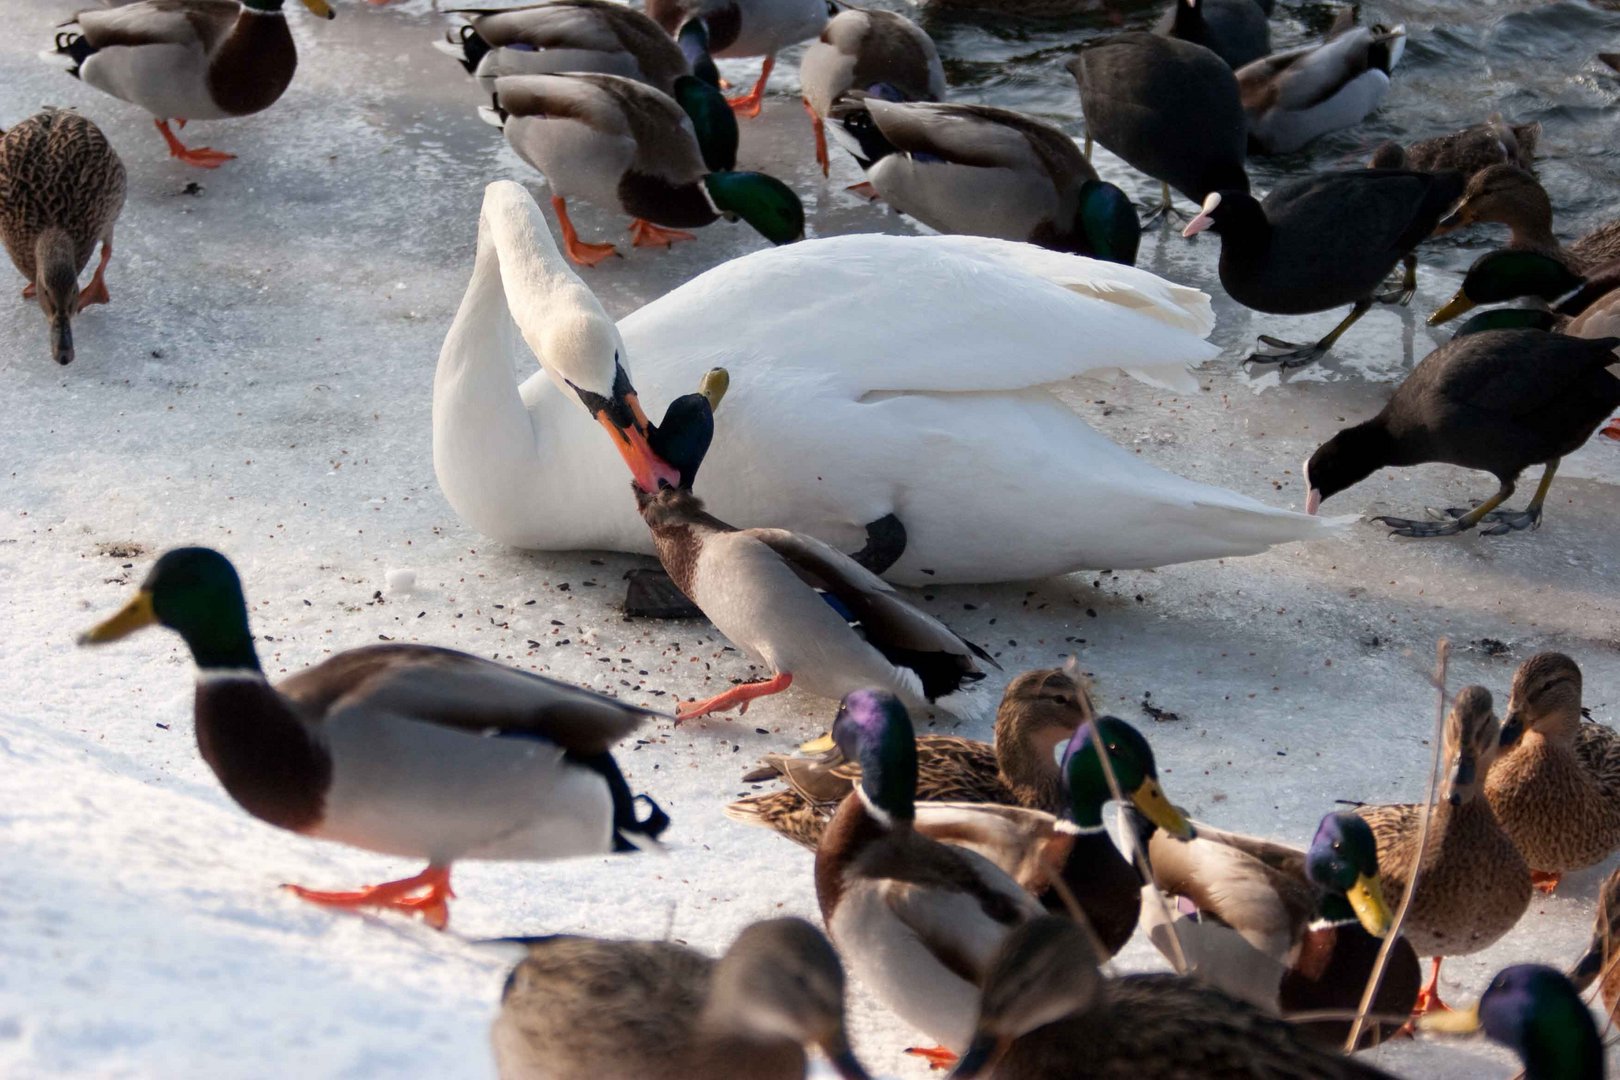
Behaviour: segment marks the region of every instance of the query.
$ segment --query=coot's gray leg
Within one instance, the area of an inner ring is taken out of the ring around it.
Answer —
[[[1455,535],[1472,528],[1510,497],[1514,490],[1514,483],[1504,481],[1494,495],[1460,517],[1445,522],[1425,521],[1384,516],[1371,519],[1389,526],[1393,535],[1417,538],[1426,538]]]
[[[1264,345],[1269,347],[1267,352],[1258,350],[1247,359],[1246,363],[1278,364],[1285,369],[1303,366],[1316,360],[1326,353],[1346,330],[1371,308],[1373,301],[1369,298],[1358,300],[1344,319],[1331,331],[1315,344],[1303,345],[1266,335],[1261,335],[1258,340]]]
[[[1146,213],[1142,220],[1142,226],[1146,227],[1164,217],[1171,216],[1182,219],[1191,219],[1187,213],[1174,206],[1171,191],[1167,182],[1161,182],[1161,201],[1155,206],[1144,206]]]
[[[1497,509],[1484,514],[1480,521],[1492,523],[1492,527],[1480,530],[1482,535],[1501,535],[1514,531],[1533,530],[1539,528],[1542,517],[1542,507],[1560,460],[1555,459],[1544,467],[1544,471],[1536,492],[1526,509],[1522,511]],[[1473,511],[1467,509],[1447,508],[1444,513],[1453,518],[1462,518]]]
[[[1400,287],[1378,294],[1376,298],[1379,303],[1407,306],[1415,295],[1417,283],[1417,257],[1415,253],[1409,253],[1403,258],[1404,272]]]

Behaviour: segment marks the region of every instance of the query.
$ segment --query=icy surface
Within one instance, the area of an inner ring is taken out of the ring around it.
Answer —
[[[808,854],[721,815],[754,758],[818,733],[831,705],[790,692],[738,718],[651,728],[619,755],[634,788],[654,794],[673,817],[670,856],[458,867],[453,934],[394,919],[330,915],[276,891],[284,880],[338,888],[414,873],[416,867],[278,832],[237,810],[197,756],[190,724],[190,666],[176,637],[155,632],[95,653],[74,648],[74,634],[121,602],[158,551],[185,542],[221,547],[243,571],[264,666],[275,676],[379,638],[455,646],[663,708],[756,674],[703,623],[628,623],[616,611],[630,556],[528,554],[495,547],[460,525],[437,490],[430,461],[430,387],[437,350],[467,281],[483,184],[504,176],[542,187],[473,112],[473,87],[427,41],[446,23],[419,0],[387,12],[350,4],[329,25],[292,13],[303,64],[283,102],[255,118],[190,127],[185,136],[241,155],[215,174],[169,162],[148,118],[63,76],[35,54],[82,0],[0,0],[0,126],[49,103],[78,106],[102,125],[130,168],[130,192],[108,281],[114,302],[77,320],[78,362],[63,371],[49,361],[44,322],[34,305],[0,303],[0,371],[7,411],[0,564],[5,650],[0,672],[0,851],[0,1073],[9,1076],[482,1076],[491,1073],[485,1035],[507,957],[470,939],[564,931],[673,937],[716,951],[751,919],[816,911]],[[1515,663],[1539,648],[1562,648],[1581,660],[1594,713],[1615,718],[1620,453],[1600,443],[1566,463],[1538,534],[1406,544],[1363,522],[1337,541],[1241,560],[1005,586],[916,592],[918,601],[994,653],[1009,674],[1077,651],[1103,707],[1140,724],[1155,745],[1169,795],[1202,819],[1299,843],[1336,799],[1405,800],[1421,792],[1434,707],[1425,678],[1439,634],[1455,641],[1452,687],[1478,680],[1502,696]],[[1072,400],[1097,426],[1158,464],[1284,505],[1303,503],[1297,464],[1340,424],[1366,417],[1440,336],[1420,322],[1458,279],[1427,268],[1412,310],[1373,312],[1322,367],[1290,378],[1243,375],[1232,361],[1259,331],[1313,335],[1338,316],[1271,320],[1218,301],[1226,356],[1201,373],[1208,392],[1192,400],[1130,385],[1077,384]],[[843,192],[857,174],[840,155],[829,183],[815,175],[789,60],[761,121],[743,123],[743,164],[779,174],[804,194],[814,234],[911,226]],[[1599,869],[1574,876],[1490,952],[1446,964],[1447,996],[1468,1000],[1502,964],[1533,959],[1564,966],[1585,943]],[[702,269],[764,243],[744,227],[718,224],[672,253],[638,250],[587,275],[610,310],[622,315]],[[1488,477],[1436,466],[1382,474],[1330,503],[1333,512],[1408,513],[1488,494]],[[1417,1077],[1511,1076],[1508,1056],[1477,1045],[1401,1044],[1371,1055],[1383,1067]],[[857,991],[854,1040],[871,1067],[895,1076],[924,1073],[899,1053],[915,1036]],[[1141,265],[1210,288],[1216,244],[1153,233]],[[588,235],[622,237],[622,219],[582,206],[577,220]],[[1139,938],[1116,962],[1123,971],[1164,966]],[[1179,718],[1149,720],[1143,699]],[[988,718],[959,730],[988,738]]]

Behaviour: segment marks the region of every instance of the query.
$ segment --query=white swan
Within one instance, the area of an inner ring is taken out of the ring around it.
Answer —
[[[715,515],[740,527],[767,525],[808,533],[849,551],[865,544],[865,526],[893,514],[905,528],[906,550],[884,576],[901,583],[985,582],[1050,576],[1084,568],[1129,568],[1256,553],[1278,543],[1321,537],[1337,526],[1159,470],[1093,430],[1049,391],[1052,383],[1121,369],[1150,384],[1190,393],[1198,387],[1186,368],[1218,351],[1202,339],[1214,324],[1208,296],[1140,270],[1005,241],[959,236],[856,235],[809,241],[750,254],[707,272],[613,325],[560,254],[534,201],[520,185],[502,181],[487,188],[472,279],[442,351],[434,388],[434,461],[443,493],[466,524],[497,541],[523,548],[653,551],[620,466],[581,402],[611,397],[615,349],[655,415],[717,365],[731,371],[731,389],[698,487]],[[517,382],[518,329],[545,372]],[[619,396],[637,401],[626,381]]]

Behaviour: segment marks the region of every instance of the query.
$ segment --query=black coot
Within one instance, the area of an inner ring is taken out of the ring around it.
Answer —
[[[1458,172],[1426,173],[1401,170],[1356,169],[1321,173],[1278,186],[1262,203],[1244,191],[1218,191],[1207,196],[1201,213],[1183,230],[1186,237],[1211,228],[1222,237],[1219,277],[1228,294],[1248,308],[1275,314],[1310,314],[1347,303],[1355,305],[1345,319],[1320,341],[1304,346],[1263,335],[1260,339],[1271,351],[1254,353],[1250,360],[1298,367],[1320,357],[1377,299],[1408,303],[1415,288],[1415,248],[1428,235],[1463,190],[1464,181]],[[1393,268],[1405,259],[1409,278],[1402,288],[1380,298],[1375,292]]]
[[[1444,521],[1420,521],[1391,517],[1377,517],[1398,535],[1420,537],[1454,535],[1487,520],[1491,535],[1540,526],[1543,503],[1561,457],[1581,447],[1620,404],[1620,378],[1607,371],[1620,338],[1582,339],[1534,329],[1485,330],[1452,339],[1421,360],[1376,418],[1339,432],[1312,455],[1305,468],[1309,512],[1314,513],[1322,501],[1366,478],[1379,468],[1438,462],[1489,472],[1498,479],[1499,491],[1472,509],[1449,509]],[[1538,490],[1524,512],[1497,509],[1512,495],[1518,477],[1527,466],[1545,465]]]
[[[1271,53],[1269,19],[1271,4],[1262,5],[1255,0],[1175,0],[1170,10],[1166,11],[1155,27],[1155,32],[1209,48],[1234,70]]]
[[[1087,43],[1066,65],[1078,84],[1086,125],[1087,157],[1093,140],[1163,184],[1162,202],[1149,221],[1170,209],[1170,187],[1199,204],[1213,190],[1249,191],[1249,182],[1245,167],[1247,127],[1234,73],[1217,55],[1202,46],[1145,32],[1128,32]]]

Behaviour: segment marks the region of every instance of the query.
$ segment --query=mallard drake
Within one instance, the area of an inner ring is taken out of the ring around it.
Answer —
[[[783,183],[762,173],[731,171],[735,161],[735,128],[726,136],[720,120],[712,128],[707,118],[716,114],[707,103],[719,93],[692,76],[678,76],[674,92],[686,106],[644,84],[612,74],[507,75],[495,80],[496,107],[492,110],[516,153],[547,178],[569,256],[578,264],[592,266],[619,253],[611,244],[581,243],[567,214],[566,199],[575,196],[606,208],[616,207],[633,218],[630,229],[635,246],[662,245],[695,238],[681,229],[741,217],[775,245],[802,238],[805,212],[797,196]]]
[[[669,819],[647,796],[633,796],[609,750],[651,713],[592,692],[448,649],[406,644],[377,645],[344,651],[271,686],[258,662],[239,576],[226,556],[207,548],[178,548],[159,557],[126,607],[80,637],[80,644],[101,645],[157,624],[180,633],[198,666],[194,713],[199,750],[231,798],[259,820],[313,838],[330,840],[382,854],[427,859],[427,869],[412,877],[343,893],[287,886],[304,899],[341,908],[377,907],[419,913],[437,929],[448,924],[451,864],[462,859],[542,860],[652,848]],[[645,819],[634,813],[637,799],[650,807]]]
[[[917,737],[918,774],[916,796],[920,802],[991,803],[1057,811],[1061,804],[1061,777],[1053,753],[1096,714],[1084,679],[1064,667],[1020,672],[1005,689],[994,723],[994,745],[958,736],[922,735]],[[725,808],[728,818],[767,827],[814,851],[828,818],[859,780],[859,763],[845,760],[834,745],[821,746],[819,741],[806,747],[813,755],[767,755],[762,766],[744,778],[747,783],[780,777],[789,787],[740,799]]]
[[[815,855],[815,884],[823,920],[850,969],[890,1010],[949,1049],[924,1054],[936,1061],[948,1061],[970,1041],[980,987],[1004,938],[1018,924],[1043,914],[1038,901],[994,865],[972,852],[932,840],[914,831],[916,749],[912,725],[903,702],[890,693],[861,689],[845,697],[833,725],[833,738],[846,758],[861,764],[861,782],[840,806]]]
[[[1594,307],[1594,318],[1581,324],[1588,331],[1579,336],[1592,337],[1599,318],[1613,314],[1609,294],[1620,287],[1620,261],[1603,265],[1584,275],[1573,271],[1564,259],[1541,252],[1500,248],[1480,256],[1472,263],[1456,293],[1428,318],[1429,325],[1440,325],[1480,305],[1536,297],[1549,305],[1554,315],[1574,319]],[[1568,324],[1554,323],[1567,331]]]
[[[1244,165],[1246,120],[1234,72],[1218,57],[1201,46],[1147,32],[1128,32],[1090,41],[1065,65],[1078,85],[1086,126],[1086,158],[1090,158],[1092,141],[1098,142],[1132,167],[1162,182],[1161,203],[1148,217],[1150,222],[1171,209],[1170,188],[1200,204],[1212,190],[1249,191],[1249,179]]]
[[[1600,887],[1592,937],[1588,950],[1574,965],[1569,977],[1582,994],[1596,981],[1608,1016],[1613,1018],[1620,1014],[1620,956],[1620,867],[1609,873]]]
[[[1563,872],[1595,865],[1620,847],[1620,731],[1582,719],[1582,675],[1577,663],[1563,653],[1542,652],[1527,659],[1516,671],[1501,733],[1502,754],[1489,776],[1485,792],[1500,823],[1532,868],[1532,880],[1546,892],[1553,892]]]
[[[1321,44],[1278,53],[1245,65],[1235,73],[1248,123],[1247,135],[1250,153],[1279,154],[1295,151],[1322,135],[1360,122],[1379,106],[1390,85],[1390,78],[1405,48],[1405,27],[1376,27],[1353,28]]]
[[[215,168],[236,156],[206,147],[185,147],[174,134],[168,121],[213,120],[248,115],[273,106],[290,83],[297,66],[296,46],[284,19],[283,0],[147,0],[109,10],[85,10],[60,26],[55,39],[55,52],[72,60],[70,73],[97,89],[149,111],[172,157],[198,167]],[[326,0],[302,0],[312,13],[328,19],[334,14]]]
[[[1180,951],[1192,964],[1191,971],[1223,991],[1282,1016],[1320,1011],[1355,1012],[1392,920],[1380,883],[1376,841],[1366,821],[1345,810],[1325,815],[1306,850],[1193,823],[1194,839],[1175,839],[1136,814],[1156,887],[1191,902],[1200,914],[1198,921],[1179,920],[1174,928]],[[1422,971],[1411,945],[1403,939],[1394,948],[1371,1014],[1404,1019],[1416,1003]],[[1299,1029],[1313,1041],[1337,1047],[1345,1043],[1351,1024],[1343,1021],[1302,1022]],[[1242,950],[1209,953],[1210,964],[1198,964],[1194,958],[1204,953],[1198,935],[1236,936],[1258,956],[1252,963]],[[1377,1022],[1367,1024],[1361,1046],[1376,1045],[1384,1033]],[[1156,937],[1155,942],[1167,954],[1176,951]]]
[[[70,320],[90,304],[110,302],[104,274],[111,257],[114,226],[125,200],[126,174],[121,160],[95,123],[71,110],[49,108],[0,133],[0,240],[27,283],[22,298],[37,300],[49,324],[53,358],[63,366],[75,359]],[[102,253],[90,284],[81,290],[77,281],[99,242]]]
[[[1155,26],[1155,32],[1208,48],[1233,70],[1271,54],[1271,44],[1269,20],[1274,6],[1271,0],[1175,0]]]
[[[804,1046],[818,1046],[845,1080],[863,1080],[867,1075],[851,1050],[845,1028],[844,973],[836,951],[819,930],[800,918],[777,918],[745,927],[719,961],[673,942],[620,940],[564,935],[515,940],[528,954],[509,974],[491,1035],[501,1080],[684,1080],[695,1077],[749,1077],[761,1080],[802,1080],[808,1067]]]
[[[685,720],[732,708],[745,711],[750,700],[785,690],[795,681],[810,694],[837,699],[859,687],[884,687],[918,704],[933,704],[961,717],[977,716],[981,703],[978,688],[987,667],[1000,668],[989,655],[898,596],[892,587],[846,555],[813,538],[780,529],[736,529],[711,516],[692,492],[667,487],[654,494],[636,487],[637,503],[653,536],[660,561],[676,585],[730,641],[773,673],[766,681],[741,684],[711,698],[681,705],[676,718]]]
[[[732,108],[746,116],[757,117],[761,111],[764,90],[779,51],[817,36],[828,23],[831,5],[825,0],[648,0],[646,13],[672,36],[689,39],[694,35],[688,24],[695,22],[701,24],[701,39],[707,52],[716,58],[764,57],[761,72],[751,92],[729,100]]]
[[[1418,1013],[1443,1009],[1438,989],[1442,958],[1473,953],[1489,947],[1516,924],[1532,898],[1528,865],[1492,813],[1483,790],[1499,751],[1499,725],[1488,690],[1469,685],[1458,692],[1446,719],[1443,752],[1449,768],[1444,794],[1432,811],[1425,852],[1417,851],[1424,810],[1419,804],[1364,805],[1354,811],[1370,825],[1377,841],[1381,885],[1386,895],[1403,895],[1407,880],[1421,861],[1422,869],[1402,930],[1418,954],[1433,957],[1432,975],[1417,1004]]]
[[[520,7],[451,9],[445,13],[463,17],[466,22],[434,45],[453,57],[475,78],[484,97],[494,98],[496,77],[508,75],[590,72],[617,75],[645,83],[666,94],[673,94],[676,77],[694,72],[682,48],[661,27],[640,11],[609,0],[549,0]]]
[[[1368,166],[1375,168],[1409,169],[1427,172],[1454,170],[1469,178],[1492,166],[1507,163],[1526,170],[1533,168],[1536,147],[1542,130],[1539,122],[1517,125],[1506,122],[1498,113],[1485,121],[1449,134],[1423,139],[1405,146],[1389,140],[1376,147]]]
[[[894,208],[939,231],[1025,241],[1046,248],[1134,265],[1140,237],[1140,221],[1128,197],[1115,185],[1102,181],[1072,140],[1055,126],[1011,110],[979,105],[890,102],[856,92],[838,100],[828,117],[835,135],[861,163],[874,190]]]
[[[935,44],[923,28],[901,15],[877,9],[848,9],[833,16],[804,54],[799,70],[803,102],[813,126],[817,162],[825,177],[830,167],[824,123],[837,100],[849,90],[865,91],[888,100],[938,102],[946,96],[945,75]]]
[[[1163,974],[1140,974],[1105,980],[1098,968],[1099,959],[1085,933],[1073,923],[1052,916],[1026,921],[1007,935],[987,974],[970,1043],[951,1078],[991,1077],[995,1080],[1042,1080],[1073,1075],[1082,1061],[1084,1076],[1098,1080],[1203,1080],[1216,1076],[1238,1080],[1291,1076],[1330,1080],[1391,1080],[1386,1073],[1311,1045],[1292,1027],[1199,981]]]
[[[976,237],[860,235],[811,240],[734,259],[689,281],[614,325],[562,256],[537,205],[520,185],[500,181],[486,190],[476,261],[460,308],[444,342],[434,383],[434,465],[445,498],[468,526],[495,541],[524,548],[653,552],[651,536],[621,484],[622,469],[607,440],[592,434],[600,416],[614,424],[611,441],[651,487],[678,479],[676,470],[654,460],[630,374],[653,410],[689,390],[717,363],[733,373],[725,432],[703,465],[708,503],[724,521],[776,524],[852,551],[866,546],[886,553],[888,578],[907,585],[1030,579],[1091,567],[1129,568],[1261,552],[1273,544],[1327,536],[1342,527],[1165,472],[1090,428],[1053,388],[1078,376],[1124,374],[1180,393],[1197,391],[1188,367],[1217,353],[1203,338],[1215,324],[1207,296],[1137,269]]]
[[[1308,314],[1350,303],[1353,309],[1335,328],[1314,344],[1300,345],[1265,335],[1259,339],[1269,350],[1253,353],[1249,361],[1280,364],[1284,369],[1305,365],[1322,356],[1377,300],[1406,305],[1416,290],[1416,249],[1459,195],[1464,181],[1455,171],[1433,174],[1403,170],[1357,169],[1325,172],[1279,185],[1261,202],[1244,190],[1211,192],[1182,235],[1189,237],[1210,228],[1222,237],[1219,278],[1231,297],[1248,308],[1274,314]],[[1379,296],[1377,289],[1399,262],[1406,265],[1405,283],[1398,291]]]
[[[1437,234],[1444,234],[1475,223],[1492,222],[1509,226],[1508,250],[1534,252],[1555,257],[1577,273],[1588,273],[1620,258],[1620,218],[1603,224],[1565,247],[1552,232],[1552,204],[1546,191],[1534,175],[1515,164],[1499,164],[1472,175],[1457,207],[1437,226]]]
[[[1341,431],[1316,450],[1306,464],[1307,512],[1314,512],[1324,500],[1366,478],[1381,467],[1440,462],[1490,472],[1500,484],[1496,493],[1475,507],[1446,510],[1446,521],[1420,521],[1384,515],[1373,519],[1391,527],[1392,534],[1420,538],[1455,535],[1488,521],[1487,536],[1539,527],[1543,504],[1561,458],[1581,447],[1620,404],[1620,378],[1607,371],[1620,338],[1582,339],[1531,329],[1488,330],[1451,339],[1424,357],[1375,417]],[[1542,480],[1525,511],[1502,510],[1524,468],[1543,464]]]
[[[1482,1030],[1487,1037],[1511,1049],[1524,1064],[1523,1080],[1602,1080],[1606,1074],[1604,1046],[1590,1011],[1568,978],[1550,967],[1535,964],[1522,964],[1500,970],[1474,1007],[1464,1011],[1423,1017],[1420,1026],[1426,1031],[1438,1033],[1469,1033]]]

